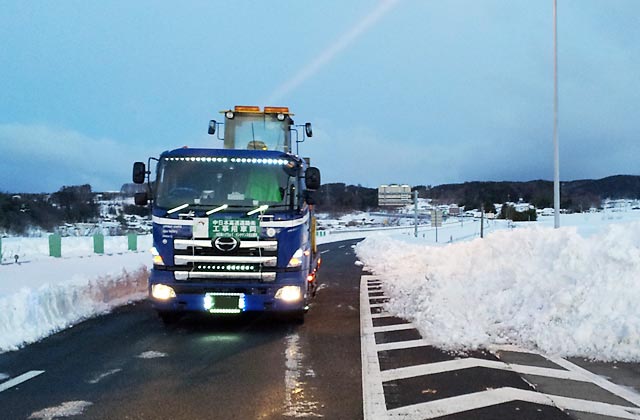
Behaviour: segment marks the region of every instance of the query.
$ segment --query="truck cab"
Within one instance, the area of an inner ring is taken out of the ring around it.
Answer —
[[[142,161],[134,164],[134,182],[141,183],[147,181],[148,191],[135,197],[138,204],[151,202],[153,223],[153,266],[149,279],[149,296],[153,306],[164,321],[171,322],[186,312],[205,312],[216,314],[271,311],[288,314],[301,322],[317,286],[317,274],[321,261],[315,246],[315,220],[313,210],[313,192],[320,186],[320,173],[305,160],[292,152],[292,133],[298,144],[298,134],[288,109],[283,107],[237,107],[224,112],[225,124],[209,121],[209,134],[216,134],[224,143],[224,148],[180,148],[164,152],[156,159],[154,183],[150,179],[151,173]],[[304,125],[304,136],[311,136],[311,127],[308,123]],[[220,137],[220,125],[224,125],[224,138]]]

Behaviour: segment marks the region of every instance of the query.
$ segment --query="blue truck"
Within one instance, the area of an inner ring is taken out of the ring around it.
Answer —
[[[202,312],[214,314],[238,314],[246,312],[279,312],[301,323],[317,288],[317,275],[321,260],[315,241],[314,193],[320,186],[320,170],[309,165],[309,160],[298,156],[298,144],[312,136],[311,124],[295,125],[288,107],[237,106],[223,112],[224,124],[211,119],[208,132],[224,142],[223,148],[180,148],[164,152],[157,158],[151,158],[146,162],[135,162],[133,168],[133,182],[146,185],[145,191],[135,194],[136,205],[151,205],[153,225],[153,265],[149,279],[149,297],[154,308],[165,323],[174,322],[186,312]],[[155,179],[151,180],[152,161],[155,165]],[[291,149],[295,143],[296,153]]]

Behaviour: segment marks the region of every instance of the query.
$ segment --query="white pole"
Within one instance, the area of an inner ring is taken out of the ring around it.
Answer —
[[[554,28],[553,32],[554,36],[554,130],[553,134],[554,152],[554,228],[560,228],[560,192],[559,159],[558,123],[558,74],[557,51],[557,0],[553,0],[553,21]]]
[[[417,188],[414,192],[413,196],[414,202],[414,221],[415,225],[414,232],[414,237],[418,238],[418,193]]]

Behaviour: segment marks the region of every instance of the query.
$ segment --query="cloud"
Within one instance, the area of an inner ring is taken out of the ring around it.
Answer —
[[[76,131],[44,125],[0,124],[0,191],[17,192],[47,192],[56,191],[63,185],[91,184],[95,191],[117,190],[130,179],[132,161],[148,154],[134,145],[124,145],[114,140],[105,138],[93,138]]]

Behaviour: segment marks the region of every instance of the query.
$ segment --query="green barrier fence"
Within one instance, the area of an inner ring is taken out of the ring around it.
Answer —
[[[104,235],[102,234],[95,234],[94,236],[93,234],[93,239],[94,253],[99,254],[104,254]]]
[[[49,253],[51,257],[61,258],[61,236],[58,234],[53,234],[49,236]]]
[[[132,233],[130,234],[128,234],[128,250],[131,251],[137,251],[137,235]]]

